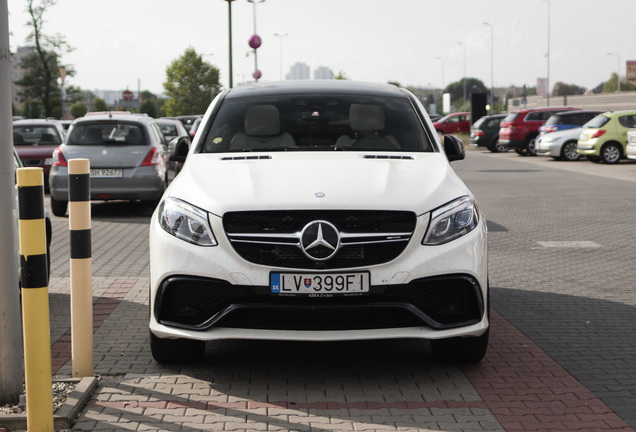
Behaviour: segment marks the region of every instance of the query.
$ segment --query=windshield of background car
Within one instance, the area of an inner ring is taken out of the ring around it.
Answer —
[[[518,114],[519,113],[510,113],[512,114],[508,114],[502,121],[503,122],[511,122],[515,120],[517,118]]]
[[[609,122],[610,118],[603,115],[598,115],[598,116],[589,121],[583,125],[583,127],[588,128],[600,128],[604,126],[607,122]]]
[[[57,145],[61,144],[61,140],[57,131],[54,126],[13,126],[14,145]]]
[[[147,143],[141,124],[115,121],[104,121],[102,122],[86,122],[76,124],[72,130],[66,142],[66,145],[103,145],[107,144],[130,145],[146,145]]]
[[[178,136],[178,133],[176,125],[169,123],[158,123],[162,133],[166,136]]]
[[[434,148],[416,112],[407,99],[346,95],[284,95],[272,97],[227,99],[223,102],[197,152],[206,153],[264,151],[311,151],[328,150],[433,152]]]

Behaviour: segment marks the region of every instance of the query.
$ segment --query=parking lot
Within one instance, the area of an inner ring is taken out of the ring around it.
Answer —
[[[465,160],[452,165],[474,194],[488,220],[493,331],[487,357],[477,366],[441,365],[432,361],[427,343],[413,340],[325,343],[231,341],[208,344],[205,360],[199,364],[161,365],[152,360],[148,343],[148,223],[152,208],[130,203],[93,204],[93,288],[95,304],[95,374],[101,378],[97,389],[72,430],[423,430],[444,431],[589,430],[634,430],[636,423],[636,295],[632,286],[636,277],[633,191],[636,179],[636,162],[622,162],[615,166],[578,162],[557,162],[547,158],[521,157],[513,153],[493,153],[472,149]],[[68,219],[53,217],[52,274],[50,289],[54,375],[70,376],[69,252]]]

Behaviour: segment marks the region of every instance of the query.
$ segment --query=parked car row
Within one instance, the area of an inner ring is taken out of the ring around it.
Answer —
[[[186,139],[189,143],[189,134],[181,120],[165,119],[156,120],[144,114],[132,114],[128,112],[103,112],[90,114],[75,120],[66,132],[61,121],[49,119],[13,120],[14,147],[24,167],[43,167],[45,186],[50,192],[51,210],[55,216],[64,216],[68,206],[68,160],[75,158],[89,158],[91,165],[91,200],[139,200],[152,203],[157,203],[167,186],[169,169],[177,170],[176,164],[168,165],[168,145],[172,139]]]
[[[636,111],[621,111],[605,112],[597,110],[583,110],[572,107],[552,107],[516,111],[505,115],[482,116],[472,127],[469,140],[471,145],[485,147],[494,152],[508,151],[512,147],[519,155],[549,156],[559,160],[575,161],[584,156],[590,161],[610,164],[617,163],[622,159],[632,156],[631,151],[636,151],[636,143],[628,149],[628,130],[636,128]]]

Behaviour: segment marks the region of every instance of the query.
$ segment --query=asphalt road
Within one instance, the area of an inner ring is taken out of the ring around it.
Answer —
[[[632,427],[636,427],[636,264],[635,194],[636,162],[623,162],[614,167],[582,161],[566,162],[470,149],[465,160],[454,162],[452,166],[473,192],[489,224],[489,260],[493,310],[582,384]],[[140,390],[148,380],[165,379],[162,389],[180,387],[191,404],[203,387],[229,404],[245,400],[270,401],[284,398],[313,403],[326,401],[350,404],[347,421],[351,421],[357,401],[382,400],[405,403],[417,399],[469,404],[451,415],[430,409],[427,422],[434,418],[435,430],[473,430],[476,418],[481,430],[506,430],[503,421],[482,407],[479,397],[458,366],[433,364],[426,344],[417,341],[322,344],[247,342],[229,342],[210,344],[204,364],[185,366],[158,365],[151,359],[147,342],[148,224],[152,209],[137,203],[93,203],[93,263],[94,293],[96,300],[124,287],[126,301],[114,305],[96,333],[95,372],[103,378],[92,405],[82,416],[73,430],[109,430],[107,424],[120,421],[133,422],[137,411],[114,415],[98,403],[122,399],[128,391],[138,401],[147,395]],[[54,233],[52,252],[52,341],[61,339],[69,327],[66,303],[68,299],[68,219],[53,217]],[[391,423],[393,428],[408,429],[417,418],[411,413],[409,420],[387,409],[371,418],[366,410],[360,414],[361,423],[378,425]],[[156,417],[165,422],[168,412],[145,413],[137,422],[147,425]],[[330,427],[311,430],[333,430],[336,423],[345,424],[345,418],[338,413],[326,415]],[[226,411],[219,431],[234,429]],[[60,362],[59,375],[70,373],[69,363]],[[258,424],[260,412],[254,411],[245,418]],[[486,356],[494,355],[503,342],[499,339]],[[279,423],[280,429],[296,430],[287,423]],[[173,430],[198,430],[183,425]],[[149,401],[159,398],[153,392]],[[136,430],[130,423],[125,429]]]

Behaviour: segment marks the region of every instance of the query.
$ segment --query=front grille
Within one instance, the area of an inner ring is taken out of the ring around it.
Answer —
[[[281,296],[270,293],[268,287],[235,286],[221,280],[186,277],[173,277],[164,281],[158,292],[155,313],[160,323],[170,326],[199,330],[215,327],[279,330],[339,330],[395,328],[427,326],[437,329],[451,328],[479,322],[484,310],[484,304],[478,282],[467,276],[456,275],[450,276],[420,279],[405,285],[372,286],[369,295],[350,297],[333,297]]]
[[[416,217],[414,213],[401,211],[255,211],[253,212],[231,212],[224,215],[223,219],[224,229],[236,252],[243,258],[252,263],[273,267],[308,269],[338,269],[381,264],[395,259],[406,247],[416,226]],[[327,260],[319,261],[308,257],[300,247],[300,234],[304,227],[314,221],[326,221],[334,225],[340,234],[341,246],[333,257]]]

